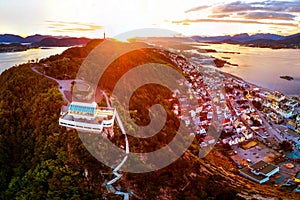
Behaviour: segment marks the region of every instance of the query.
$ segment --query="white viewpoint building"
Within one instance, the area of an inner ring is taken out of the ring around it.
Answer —
[[[102,132],[103,128],[109,128],[113,127],[116,112],[115,108],[103,107],[98,107],[96,102],[89,103],[77,102],[72,102],[64,112],[63,110],[59,119],[59,125],[64,126],[68,128],[91,132]]]

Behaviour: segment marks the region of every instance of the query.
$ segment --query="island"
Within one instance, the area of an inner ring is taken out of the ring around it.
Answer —
[[[293,77],[285,75],[286,76],[280,76],[280,78],[285,79],[290,81],[294,79]]]
[[[14,52],[25,51],[29,49],[29,46],[16,43],[11,43],[13,44],[0,44],[0,53],[7,52]]]
[[[37,35],[29,36],[25,38],[20,37],[20,36],[8,34],[4,34],[0,35],[0,53],[9,52],[16,52],[25,51],[29,49],[39,48],[58,47],[64,47],[79,46],[86,45],[87,43],[91,41],[91,39],[82,37],[79,38],[75,37],[69,37],[41,35]]]

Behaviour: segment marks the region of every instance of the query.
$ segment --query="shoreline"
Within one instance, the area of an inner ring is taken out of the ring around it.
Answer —
[[[262,48],[266,49],[267,48],[272,50],[289,49],[300,49],[300,47],[298,46],[293,45],[287,46],[289,45],[284,45],[280,46],[279,44],[278,46],[272,45],[274,46],[270,45],[256,45],[249,43],[250,44],[246,43],[234,43],[218,42],[201,42],[199,43],[210,44],[224,44],[237,45],[241,47],[258,48]]]
[[[60,54],[67,49],[69,48],[67,47],[54,47],[50,48],[44,49],[39,48],[31,49],[25,51],[0,53],[0,75],[5,71],[13,67],[24,64],[27,64],[29,60],[32,61],[32,60],[36,61],[37,57],[39,60],[41,59],[49,57],[53,55]]]
[[[256,87],[262,90],[272,93],[276,91],[281,93],[285,96],[289,97],[290,98],[294,97],[299,98],[300,101],[300,94],[285,94],[284,92],[270,89],[266,88],[262,86],[260,86],[254,83],[249,82],[238,76],[231,74],[230,73],[221,71],[217,69],[219,72],[224,74],[224,75],[229,77],[230,76],[241,81],[254,87]]]

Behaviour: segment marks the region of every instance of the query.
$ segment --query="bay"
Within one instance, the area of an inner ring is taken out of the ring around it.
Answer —
[[[35,49],[30,49],[26,51],[18,52],[14,52],[0,53],[0,74],[7,69],[11,67],[16,66],[20,64],[26,63],[29,61],[27,60],[32,60],[36,61],[36,59],[40,59],[49,57],[49,56],[57,54],[61,54],[64,50],[68,49],[70,47],[50,47],[52,48],[40,49],[41,48]]]

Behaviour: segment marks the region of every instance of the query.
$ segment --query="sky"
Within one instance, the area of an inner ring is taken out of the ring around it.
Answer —
[[[61,35],[96,38],[103,37],[104,31],[109,38],[128,31],[143,28],[160,28],[167,29],[186,36],[197,35],[231,35],[245,32],[250,34],[259,33],[272,33],[284,35],[296,34],[300,32],[300,0],[247,0],[243,1],[229,0],[211,0],[207,1],[199,0],[42,0],[0,0],[0,34],[8,33],[21,35],[23,37],[34,34]]]

